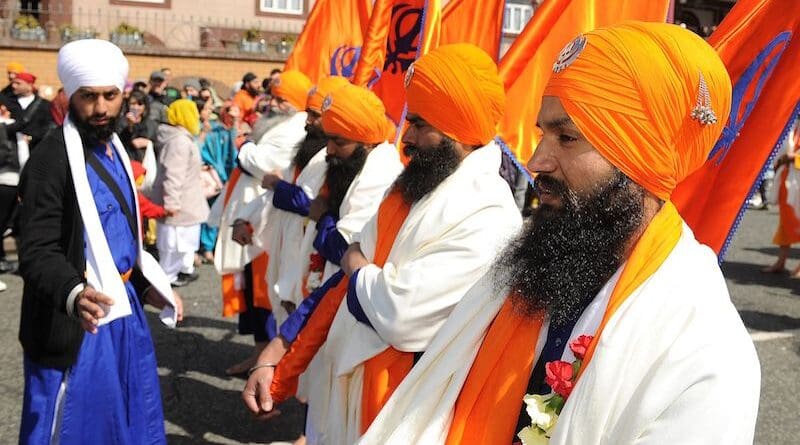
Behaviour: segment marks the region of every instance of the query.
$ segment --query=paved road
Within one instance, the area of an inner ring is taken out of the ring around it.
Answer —
[[[221,318],[217,278],[209,266],[201,268],[203,278],[183,289],[189,315],[179,330],[171,331],[160,325],[153,313],[149,314],[157,346],[169,444],[233,444],[264,443],[296,437],[300,430],[300,412],[296,405],[288,406],[281,417],[266,423],[255,423],[245,412],[238,396],[244,381],[224,377],[223,369],[250,353],[251,342],[234,334],[235,320]],[[800,338],[800,283],[783,276],[767,276],[758,271],[770,262],[776,253],[770,242],[778,218],[774,211],[749,211],[746,216],[723,267],[733,299],[754,339],[762,365],[762,394],[756,444],[793,445],[800,443]],[[17,340],[21,279],[13,276],[4,276],[10,288],[0,295],[6,302],[6,309],[0,316],[0,444],[14,443],[17,437],[22,393],[21,349]],[[800,252],[795,250],[790,268],[800,262]]]

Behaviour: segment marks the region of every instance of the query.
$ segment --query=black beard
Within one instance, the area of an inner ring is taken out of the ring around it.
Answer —
[[[307,134],[305,138],[299,145],[298,150],[293,159],[293,164],[301,170],[306,167],[312,158],[322,149],[326,146],[328,140],[323,131],[316,127],[312,126],[306,126]]]
[[[544,310],[551,316],[551,323],[557,326],[576,321],[584,309],[617,270],[624,260],[624,247],[641,225],[644,213],[644,189],[617,170],[613,177],[591,196],[580,197],[561,182],[545,175],[537,176],[536,185],[543,185],[554,195],[560,197],[564,207],[558,209],[545,205],[535,209],[518,236],[501,254],[494,267],[497,284],[503,289],[509,289],[516,310],[529,318]]]
[[[457,169],[461,161],[459,154],[455,147],[455,143],[452,139],[445,137],[438,146],[425,148],[410,145],[406,145],[404,149],[406,155],[410,157],[409,163],[397,179],[395,185],[401,192],[407,204],[414,204],[434,190]]]
[[[118,124],[119,116],[110,116],[107,124],[98,126],[90,124],[87,120],[80,119],[78,112],[70,102],[69,107],[69,112],[70,118],[75,125],[80,135],[85,146],[91,147],[105,143],[109,141],[116,130]]]
[[[328,210],[337,220],[339,216],[339,209],[351,184],[354,179],[362,169],[367,159],[368,153],[362,144],[359,144],[348,159],[342,159],[328,155],[326,158],[328,165],[326,177],[326,184],[329,192],[328,203]]]

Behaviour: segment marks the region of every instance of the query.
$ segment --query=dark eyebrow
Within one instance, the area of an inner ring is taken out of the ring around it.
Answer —
[[[536,126],[539,128],[544,128],[552,131],[553,130],[563,129],[573,123],[571,119],[567,116],[562,117],[558,118],[542,123],[537,121]]]

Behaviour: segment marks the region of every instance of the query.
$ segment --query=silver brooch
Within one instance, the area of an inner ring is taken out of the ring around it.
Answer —
[[[699,86],[696,104],[691,113],[691,118],[698,121],[703,125],[711,125],[717,123],[718,119],[711,105],[711,100],[708,86],[701,71],[699,74]]]
[[[587,42],[586,37],[580,34],[563,48],[559,54],[557,59],[553,66],[553,72],[558,73],[562,71],[572,64],[578,57],[585,47]]]
[[[317,86],[315,84],[310,90],[308,94],[309,97],[313,96],[318,90]]]
[[[331,107],[333,103],[333,99],[332,99],[331,95],[327,95],[324,99],[322,104],[321,111],[324,112],[328,111]]]
[[[408,88],[412,80],[414,73],[415,69],[415,65],[416,64],[412,63],[407,70],[405,74],[404,80],[404,84],[405,88]]]

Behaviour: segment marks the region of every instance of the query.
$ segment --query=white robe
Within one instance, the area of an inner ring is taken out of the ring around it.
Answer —
[[[238,218],[247,219],[254,227],[255,233],[264,232],[271,207],[271,191],[267,191],[261,187],[261,180],[266,173],[285,170],[290,165],[299,145],[306,136],[305,128],[306,112],[299,112],[274,127],[264,135],[258,145],[247,143],[240,148],[238,158],[239,164],[248,174],[243,173],[235,185],[227,184],[234,187],[226,205],[219,198],[216,202],[209,217],[208,224],[220,228],[215,251],[215,266],[219,274],[235,273],[239,272],[265,249],[262,246],[255,244],[244,247],[232,240],[232,223]],[[249,205],[258,198],[262,200],[260,205]],[[220,196],[225,197],[226,190]]]
[[[466,157],[456,171],[433,191],[414,205],[399,232],[383,269],[372,264],[361,268],[355,285],[358,298],[374,329],[356,321],[349,312],[346,303],[341,305],[332,325],[327,341],[321,350],[323,364],[319,373],[314,375],[309,406],[310,421],[317,431],[319,443],[338,445],[355,443],[359,435],[363,363],[391,346],[405,352],[423,351],[459,300],[487,270],[500,249],[520,226],[521,218],[508,186],[498,175],[501,157],[501,151],[493,142]],[[368,261],[374,258],[378,233],[377,218],[373,217],[356,239]]]
[[[709,248],[698,243],[688,226],[684,225],[682,237],[660,268],[631,295],[612,317],[606,327],[593,357],[564,407],[551,439],[551,444],[752,444],[758,409],[760,386],[760,369],[754,346],[730,298],[715,255]],[[444,444],[449,430],[454,406],[486,331],[504,302],[506,291],[495,289],[487,275],[465,296],[423,356],[384,407],[358,444]],[[583,334],[594,335],[619,275],[619,270],[600,292],[578,321],[569,341]],[[537,354],[546,340],[547,328],[545,324],[538,341]],[[562,360],[575,360],[567,347]]]

